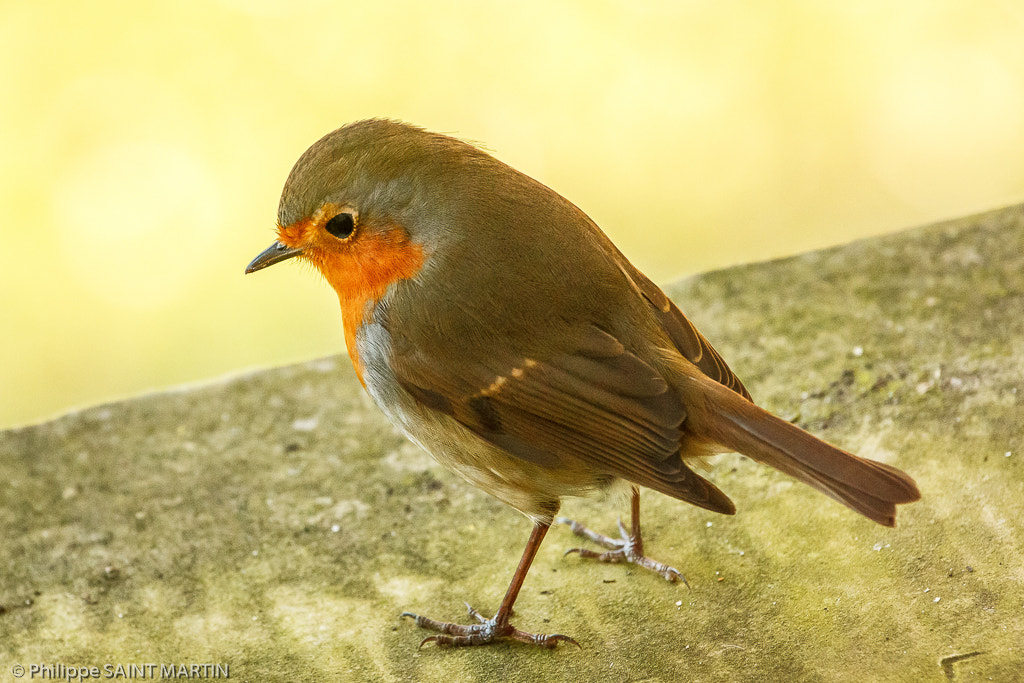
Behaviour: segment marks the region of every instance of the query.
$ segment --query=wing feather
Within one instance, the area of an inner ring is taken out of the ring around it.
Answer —
[[[617,339],[595,326],[589,326],[568,343],[565,351],[543,359],[518,357],[511,351],[484,359],[461,358],[457,366],[441,367],[420,355],[410,354],[396,359],[392,367],[401,386],[426,407],[447,414],[484,439],[516,457],[546,467],[573,467],[576,462],[716,511],[733,512],[732,503],[718,489],[691,471],[679,456],[685,410],[677,395],[652,366],[627,350]]]
[[[654,282],[634,267],[623,257],[620,267],[639,292],[655,310],[660,323],[680,353],[710,378],[731,389],[750,401],[751,396],[740,380],[708,341]]]

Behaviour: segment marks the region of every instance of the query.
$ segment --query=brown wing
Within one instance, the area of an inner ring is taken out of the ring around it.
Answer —
[[[579,333],[570,351],[542,359],[519,357],[509,350],[487,358],[461,358],[457,366],[442,367],[414,352],[395,358],[392,368],[404,389],[423,404],[450,416],[480,436],[516,457],[546,467],[578,467],[580,462],[591,468],[659,491],[708,509],[731,514],[735,507],[717,488],[691,471],[679,456],[681,425],[686,416],[682,403],[657,372],[608,333],[592,326]]]
[[[693,363],[709,377],[751,401],[751,396],[742,383],[712,346],[659,287],[622,257],[620,267],[639,292],[654,308],[663,328],[683,356]]]

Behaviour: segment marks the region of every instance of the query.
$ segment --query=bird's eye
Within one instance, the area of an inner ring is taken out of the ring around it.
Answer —
[[[329,219],[325,225],[325,229],[331,234],[340,239],[345,239],[351,236],[355,228],[355,222],[352,213],[342,212]]]

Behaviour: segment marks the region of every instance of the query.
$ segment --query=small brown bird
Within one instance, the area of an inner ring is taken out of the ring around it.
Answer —
[[[914,480],[898,469],[839,450],[758,407],[720,356],[662,291],[630,263],[587,215],[554,191],[465,142],[394,121],[366,120],[340,128],[315,143],[296,163],[284,187],[278,211],[278,240],[248,265],[247,274],[295,256],[315,265],[339,295],[348,349],[357,374],[374,401],[408,437],[466,480],[529,516],[535,525],[497,614],[488,620],[470,607],[476,625],[458,625],[406,613],[418,626],[438,632],[422,642],[473,646],[506,637],[551,648],[570,637],[522,632],[509,623],[513,605],[536,553],[565,496],[583,496],[623,483],[632,486],[632,525],[615,540],[563,519],[574,531],[610,548],[606,553],[578,550],[584,557],[637,563],[675,581],[678,571],[644,556],[640,531],[638,485],[715,512],[733,514],[736,508],[726,495],[687,466],[687,460],[733,450],[797,478],[881,525],[894,526],[897,505],[920,499]]]

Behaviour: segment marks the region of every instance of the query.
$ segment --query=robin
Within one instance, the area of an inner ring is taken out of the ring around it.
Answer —
[[[634,267],[585,213],[557,193],[466,142],[394,121],[375,119],[349,124],[321,138],[298,159],[285,184],[278,209],[278,239],[247,266],[246,274],[294,257],[312,263],[339,295],[348,351],[360,382],[391,421],[442,464],[532,519],[533,529],[497,614],[487,619],[470,606],[471,625],[448,623],[405,612],[418,626],[438,633],[423,640],[443,645],[481,645],[504,637],[546,647],[575,640],[563,634],[532,634],[511,626],[512,607],[550,525],[557,520],[608,548],[607,552],[575,550],[587,558],[634,563],[677,581],[678,570],[644,556],[639,519],[640,485],[714,512],[733,515],[736,507],[722,491],[687,467],[688,461],[722,452],[738,452],[800,480],[881,525],[894,526],[897,506],[920,498],[915,482],[901,470],[842,451],[760,408],[714,348],[652,281]],[[557,516],[562,497],[585,495],[612,488],[631,490],[631,527],[615,540]]]

